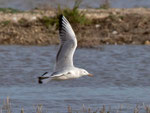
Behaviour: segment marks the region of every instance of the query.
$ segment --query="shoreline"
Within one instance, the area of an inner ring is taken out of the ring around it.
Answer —
[[[75,32],[78,42],[78,46],[81,47],[96,47],[100,45],[150,45],[150,9],[148,8],[134,8],[132,9],[80,9],[80,11],[84,13],[86,17],[87,18],[92,21],[90,24],[84,25],[75,25],[71,23],[72,26]],[[55,45],[59,44],[58,35],[59,37],[58,31],[55,24],[47,26],[42,23],[41,20],[44,16],[51,18],[55,16],[56,12],[55,8],[50,10],[35,10],[23,12],[14,13],[10,13],[0,12],[0,44],[3,45],[38,45],[42,46],[47,45]]]

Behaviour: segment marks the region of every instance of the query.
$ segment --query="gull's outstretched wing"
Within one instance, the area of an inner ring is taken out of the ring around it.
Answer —
[[[57,70],[61,70],[62,68],[73,67],[73,57],[75,50],[77,46],[77,42],[75,34],[70,24],[66,18],[62,15],[61,15],[59,19],[59,33],[60,41],[60,45],[56,58],[55,71]]]

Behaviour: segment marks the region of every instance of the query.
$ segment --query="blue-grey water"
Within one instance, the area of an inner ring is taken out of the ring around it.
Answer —
[[[47,84],[42,85],[37,83],[37,77],[43,74],[44,72],[53,70],[55,60],[55,56],[58,48],[55,46],[38,47],[34,46],[0,46],[0,108],[2,107],[3,101],[8,95],[11,100],[12,111],[15,113],[20,113],[20,109],[23,107],[25,109],[25,113],[35,113],[35,106],[38,104],[42,104],[44,113],[67,113],[67,108],[69,104],[73,108],[71,109],[80,111],[83,104],[88,108],[89,107],[95,110],[102,107],[104,104],[108,108],[110,105],[112,110],[116,111],[121,104],[123,106],[122,109],[126,113],[132,113],[133,109],[136,105],[143,106],[143,103],[149,106],[150,102],[150,46],[102,46],[97,49],[83,49],[79,48],[76,52],[74,57],[75,65],[87,69],[90,73],[94,74],[94,77],[82,77],[78,79],[63,81],[54,81]],[[140,113],[142,113],[143,107]]]
[[[74,3],[75,0],[0,0],[0,7],[6,7],[4,8],[8,7],[17,9],[26,10],[32,9],[34,8],[43,6],[44,7],[57,7],[58,5],[58,4],[62,7],[73,7]],[[115,8],[126,8],[143,7],[150,7],[150,0],[82,0],[82,2],[80,6],[80,8],[99,8],[103,3],[104,5],[105,1],[108,1],[110,5],[110,7]]]

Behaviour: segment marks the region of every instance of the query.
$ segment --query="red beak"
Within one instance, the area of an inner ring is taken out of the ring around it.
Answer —
[[[93,74],[88,74],[88,76],[93,77]]]

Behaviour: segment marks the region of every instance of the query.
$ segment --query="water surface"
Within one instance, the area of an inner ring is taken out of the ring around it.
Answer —
[[[9,7],[17,9],[26,10],[32,9],[36,7],[43,6],[47,7],[48,6],[53,7],[57,7],[58,5],[59,4],[64,7],[65,6],[69,7],[73,7],[74,3],[75,0],[54,0],[56,1],[52,0],[0,0],[0,7],[5,7],[5,8]],[[148,0],[108,0],[111,7],[114,8],[126,8],[143,7],[150,7],[150,1]],[[86,7],[95,8],[99,8],[100,6],[101,5],[105,3],[105,0],[83,0],[83,1],[80,7],[83,8],[88,8]]]
[[[83,104],[88,107],[90,107],[95,110],[103,105],[110,106],[114,111],[119,108],[120,105],[124,105],[123,109],[125,112],[133,112],[133,109],[137,104],[141,106],[145,103],[146,104],[150,104],[150,66],[150,46],[103,46],[97,49],[77,49],[74,57],[75,65],[87,69],[89,72],[94,74],[94,77],[82,77],[78,79],[71,80],[65,81],[54,81],[44,85],[37,84],[37,77],[41,75],[47,71],[52,71],[55,60],[55,56],[57,51],[57,47],[55,46],[38,47],[32,46],[0,46],[0,107],[2,106],[3,100],[8,96],[11,98],[12,108],[15,113],[20,113],[21,107],[24,107],[26,113],[35,111],[35,106],[42,103],[44,112],[53,113],[66,113],[68,104],[72,106],[73,110],[80,110]]]

